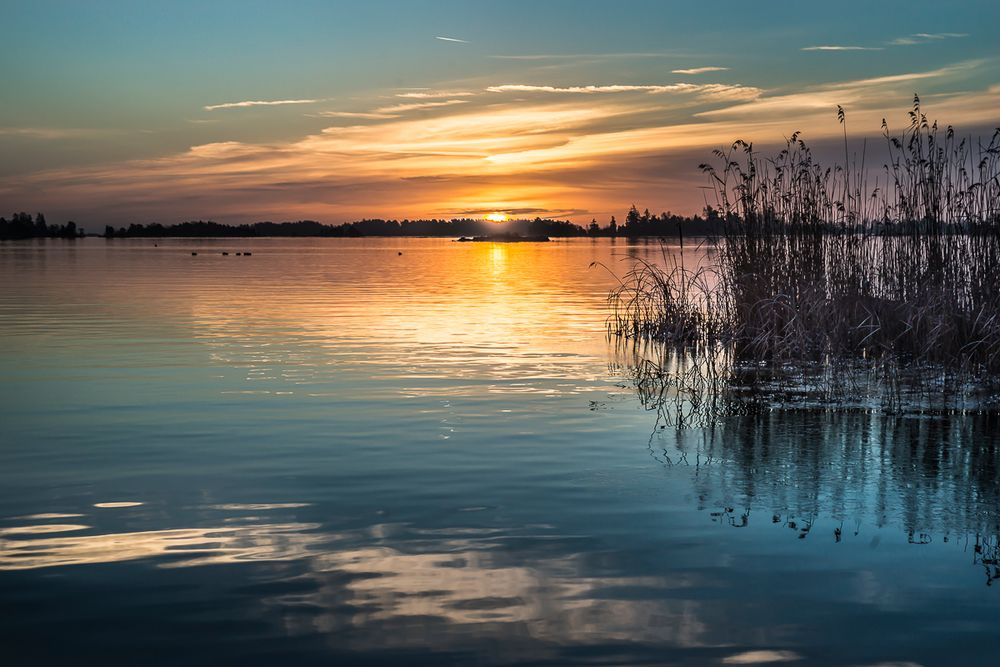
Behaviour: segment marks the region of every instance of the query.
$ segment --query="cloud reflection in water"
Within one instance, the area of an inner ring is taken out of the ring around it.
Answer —
[[[302,522],[266,523],[250,522],[232,525],[84,535],[45,535],[49,531],[89,528],[41,524],[7,530],[0,539],[0,570],[26,570],[151,560],[157,568],[173,569],[268,561],[298,563],[293,579],[304,586],[277,587],[279,592],[258,600],[266,608],[314,608],[315,614],[288,617],[286,630],[292,634],[332,632],[346,624],[359,629],[375,625],[424,624],[430,619],[461,634],[461,628],[476,627],[477,635],[507,636],[513,623],[532,640],[587,642],[653,642],[689,647],[719,646],[699,614],[700,602],[669,593],[705,583],[676,572],[670,579],[652,576],[590,576],[584,556],[572,553],[522,557],[507,550],[504,531],[466,528],[408,531],[412,538],[387,546],[405,527],[384,525],[353,532],[324,532],[319,524]],[[388,645],[407,646],[418,640],[406,633],[393,633],[380,640]],[[217,506],[246,509],[273,505],[262,504]],[[273,575],[288,583],[288,572],[278,571]],[[353,611],[345,616],[344,605]]]

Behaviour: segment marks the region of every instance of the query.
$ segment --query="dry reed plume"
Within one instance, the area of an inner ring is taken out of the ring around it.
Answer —
[[[866,166],[867,144],[859,155],[850,153],[844,111],[838,107],[838,119],[844,127],[844,163],[824,168],[796,132],[773,158],[760,156],[749,143],[738,140],[727,151],[714,151],[718,163],[700,165],[711,183],[725,227],[721,238],[712,240],[708,261],[693,269],[666,256],[664,265],[639,261],[610,296],[609,332],[624,338],[659,341],[695,360],[685,373],[712,363],[712,380],[699,387],[738,386],[784,403],[808,396],[826,403],[878,404],[893,411],[912,407],[969,408],[991,402],[1000,373],[1000,146],[1000,128],[987,143],[957,138],[953,128],[928,122],[915,96],[909,124],[897,137],[882,123],[888,161],[874,174]]]

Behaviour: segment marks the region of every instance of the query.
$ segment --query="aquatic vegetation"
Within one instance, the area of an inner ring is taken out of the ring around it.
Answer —
[[[695,269],[670,259],[662,265],[639,261],[610,295],[609,332],[620,337],[658,341],[694,354],[694,369],[711,365],[728,390],[740,386],[783,405],[804,399],[863,407],[875,404],[887,410],[979,407],[993,401],[1000,375],[1000,248],[1000,128],[987,143],[957,139],[954,130],[929,123],[915,97],[909,126],[896,137],[882,121],[887,159],[879,173],[871,174],[865,164],[867,146],[852,157],[845,128],[845,162],[824,168],[796,132],[775,157],[763,157],[747,142],[737,141],[727,150],[713,153],[721,164],[700,166],[713,186],[725,230]],[[847,127],[842,108],[837,117]]]

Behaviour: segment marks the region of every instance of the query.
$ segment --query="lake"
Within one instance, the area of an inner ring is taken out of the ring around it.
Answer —
[[[1000,424],[992,416],[887,418],[867,413],[807,411],[727,418],[710,428],[667,428],[631,384],[632,352],[605,336],[606,298],[616,279],[596,261],[623,275],[632,255],[662,262],[660,244],[584,239],[522,244],[458,243],[436,239],[85,240],[0,243],[0,632],[6,665],[78,664],[675,664],[950,665],[993,658],[997,639]]]

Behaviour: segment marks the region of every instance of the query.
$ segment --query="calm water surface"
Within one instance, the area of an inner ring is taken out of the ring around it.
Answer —
[[[5,665],[72,664],[702,664],[937,665],[987,663],[995,657],[1000,596],[996,559],[999,429],[989,418],[885,420],[871,415],[791,414],[732,419],[712,429],[659,429],[628,383],[629,356],[604,338],[605,297],[614,280],[595,260],[624,273],[628,254],[658,258],[659,246],[580,240],[542,244],[458,244],[440,240],[160,240],[0,243],[0,636]]]

